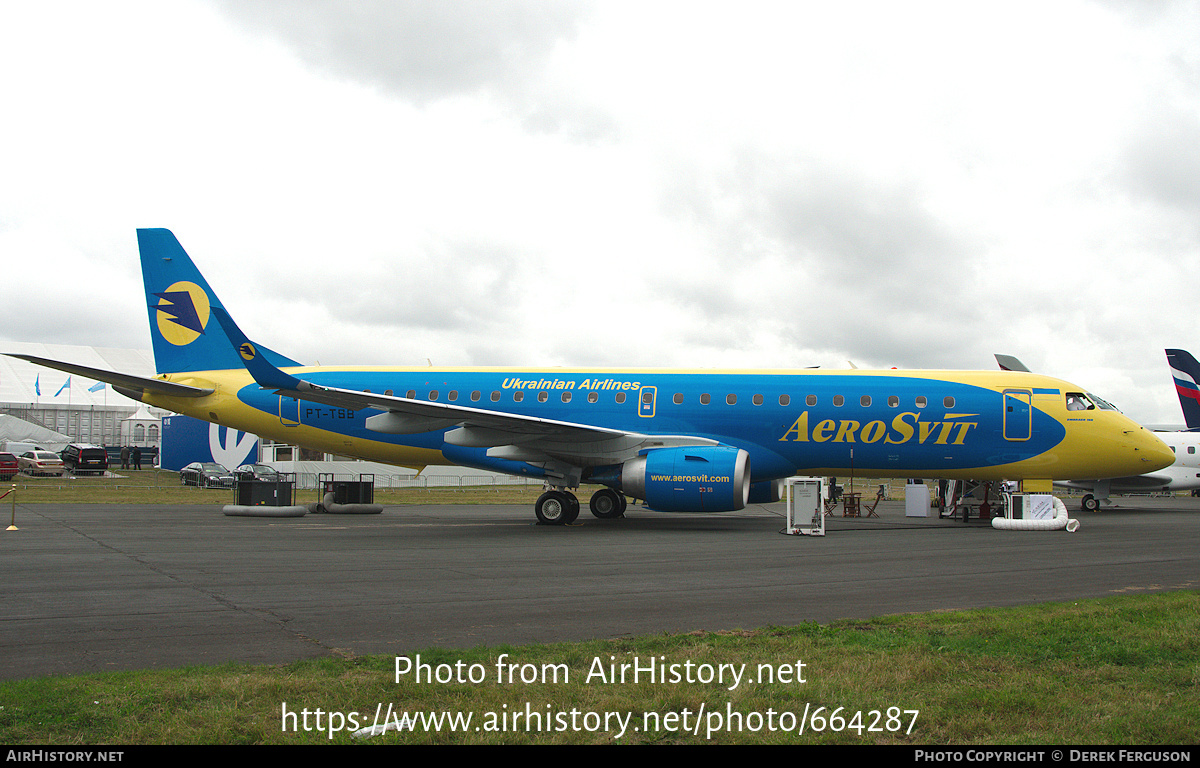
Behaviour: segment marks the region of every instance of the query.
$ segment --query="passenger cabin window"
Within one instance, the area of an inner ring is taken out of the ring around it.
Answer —
[[[844,405],[844,397],[841,395],[835,395],[833,398],[833,405],[836,407],[840,407]]]
[[[598,402],[598,393],[594,391],[588,393],[587,399],[589,403],[594,403]]]
[[[448,393],[448,401],[456,401],[458,396],[458,392],[453,390]]]
[[[428,399],[431,401],[435,401],[438,400],[439,392],[435,390],[430,391]]]
[[[760,394],[756,394],[752,396],[752,401],[754,405],[759,406],[763,404],[764,400],[763,396]]]
[[[501,395],[501,391],[492,391],[490,397],[491,401],[495,402],[499,402]]]
[[[737,395],[732,393],[728,394],[726,400],[728,405],[735,405],[737,401]]]
[[[810,407],[815,406],[817,403],[818,399],[816,395],[811,394],[806,397],[806,405]]]
[[[385,396],[393,396],[393,390],[389,389],[384,391]]]
[[[863,395],[860,399],[860,405],[863,407],[869,407],[872,402],[871,396],[867,395]]]
[[[700,403],[707,406],[711,401],[711,397],[709,393],[704,393],[700,395]]]
[[[955,398],[951,396],[946,396],[943,401],[944,407],[948,409],[955,407]]]
[[[513,398],[514,402],[522,402],[524,394],[523,391],[517,391],[513,392]]]
[[[899,396],[888,396],[888,406],[892,408],[898,407],[899,403]]]
[[[626,399],[626,394],[623,392],[618,392],[615,396],[615,402],[618,404],[623,404]]]
[[[472,391],[470,398],[473,402],[479,401],[481,397],[481,391]]]
[[[548,393],[545,391],[539,391],[537,396],[538,402],[546,402],[548,399]]]
[[[782,406],[786,406],[790,404],[790,395],[784,394],[779,396],[779,404]]]
[[[415,390],[409,389],[406,393],[405,397],[409,399],[416,399],[416,394]]]
[[[681,393],[675,393],[673,397],[673,402],[678,405],[684,403],[684,395]]]
[[[561,401],[564,403],[569,403],[572,398],[572,393],[569,391],[564,391],[561,396]]]
[[[924,396],[917,396],[915,400],[915,406],[918,408],[925,408],[927,404],[927,398]]]

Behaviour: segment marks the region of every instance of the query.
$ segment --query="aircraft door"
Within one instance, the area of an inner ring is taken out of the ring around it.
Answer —
[[[281,423],[285,426],[299,426],[299,400],[289,397],[279,396],[279,415]]]
[[[1032,392],[1007,390],[1003,392],[1004,404],[1004,435],[1006,440],[1013,441],[1026,441],[1031,439],[1032,402]]]
[[[656,399],[656,387],[652,386],[641,387],[639,398],[639,416],[649,418],[655,417]]]

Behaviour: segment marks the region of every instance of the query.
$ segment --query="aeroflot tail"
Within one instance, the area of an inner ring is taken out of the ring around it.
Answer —
[[[166,229],[138,229],[137,233],[151,329],[157,329],[158,333],[151,333],[156,369],[159,374],[202,371],[242,369],[243,363],[220,324],[209,322],[213,309],[221,306],[219,300],[172,232]],[[276,366],[296,366],[301,364],[260,346],[259,351]]]
[[[1200,363],[1189,352],[1178,349],[1166,349],[1166,354],[1185,419],[1188,431],[1200,431]]]

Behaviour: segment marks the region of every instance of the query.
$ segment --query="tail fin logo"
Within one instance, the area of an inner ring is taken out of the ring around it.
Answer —
[[[256,357],[257,352],[253,344],[248,341],[241,344],[238,349],[239,353],[243,360],[247,361],[251,361]]]
[[[1172,371],[1178,395],[1184,397],[1200,402],[1200,387],[1194,377],[1187,372],[1176,369],[1172,366]]]
[[[152,294],[160,299],[158,304],[150,307],[157,310],[157,328],[162,337],[174,346],[185,346],[192,343],[203,334],[210,317],[210,301],[205,291],[193,282],[181,281],[173,284],[164,292]]]

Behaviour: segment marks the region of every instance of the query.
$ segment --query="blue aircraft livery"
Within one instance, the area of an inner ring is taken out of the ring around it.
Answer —
[[[721,512],[778,499],[784,477],[834,474],[1022,481],[1026,490],[1049,492],[1054,478],[1109,477],[1146,473],[1171,464],[1174,456],[1154,435],[1075,384],[1023,371],[909,371],[558,369],[305,367],[247,338],[168,229],[137,230],[158,377],[149,379],[24,356],[28,360],[111,383],[118,391],[152,405],[289,444],[415,468],[452,463],[544,480],[546,489],[534,507],[540,522],[572,523],[581,507],[574,491],[591,484],[590,512],[600,518],[622,516],[630,498],[663,512]]]

